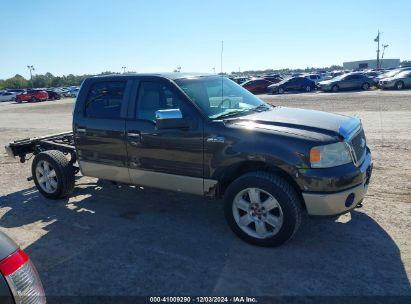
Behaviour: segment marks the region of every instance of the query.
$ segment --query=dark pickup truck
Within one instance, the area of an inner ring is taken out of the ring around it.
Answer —
[[[289,240],[298,230],[303,213],[321,216],[342,214],[360,205],[367,191],[372,169],[371,155],[360,119],[322,112],[269,105],[227,78],[213,75],[173,73],[169,74],[132,74],[92,77],[83,82],[74,107],[72,132],[14,141],[5,147],[10,156],[18,156],[23,163],[27,154],[35,154],[32,166],[32,176],[39,191],[47,198],[56,199],[69,195],[74,187],[76,173],[113,181],[219,198],[224,198],[226,220],[234,232],[245,241],[262,246],[275,246]]]

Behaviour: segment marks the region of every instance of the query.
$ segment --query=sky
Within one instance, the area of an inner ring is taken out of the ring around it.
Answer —
[[[223,67],[224,72],[264,69],[323,67],[354,60],[372,59],[376,58],[376,44],[374,40],[378,30],[382,31],[381,43],[388,44],[384,57],[411,60],[411,25],[410,21],[411,1],[405,0],[390,1],[360,0],[352,1],[320,0],[316,1],[236,0],[209,0],[203,1],[175,0],[52,0],[1,0],[2,15],[0,22],[2,41],[0,48],[0,80],[19,74],[29,79],[28,64],[35,67],[35,75],[50,72],[54,75],[81,74],[97,74],[104,71],[121,72],[124,65],[129,72],[169,72],[180,66],[182,72],[213,72],[213,66],[220,73],[221,40],[224,40]]]

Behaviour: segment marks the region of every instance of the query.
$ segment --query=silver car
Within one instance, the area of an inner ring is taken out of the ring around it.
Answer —
[[[0,231],[0,303],[5,304],[11,304],[15,303],[20,304],[24,304],[28,303],[33,304],[46,304],[46,299],[42,283],[35,267],[25,252],[18,247],[18,245],[5,234]]]
[[[392,77],[385,78],[381,79],[378,83],[378,86],[383,89],[395,89],[400,90],[406,88],[411,88],[411,70],[407,70],[399,73]]]

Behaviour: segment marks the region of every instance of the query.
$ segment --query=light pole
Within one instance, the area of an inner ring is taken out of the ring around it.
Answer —
[[[380,34],[382,34],[378,29],[378,33],[377,36],[374,40],[374,42],[377,42],[377,69],[381,68],[380,67],[380,62],[379,58],[380,50]]]
[[[123,72],[124,75],[125,71],[126,67],[124,66],[122,66]]]
[[[33,65],[27,65],[27,69],[28,68],[30,72],[30,76],[31,86],[33,89],[33,86],[32,73],[35,69]]]
[[[380,67],[382,67],[384,57],[385,51],[385,49],[390,45],[386,44],[382,44],[383,49],[381,58],[381,62]]]

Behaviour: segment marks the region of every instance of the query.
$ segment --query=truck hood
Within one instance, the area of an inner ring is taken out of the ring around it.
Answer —
[[[312,137],[311,133],[319,133],[335,137],[336,136],[340,136],[343,138],[348,138],[352,132],[358,129],[361,124],[360,120],[356,117],[352,117],[320,111],[283,107],[276,107],[271,110],[248,115],[237,119],[235,123],[242,124],[245,122],[252,123],[258,128],[272,129],[276,127],[281,128],[286,128],[290,131],[294,130],[301,134],[301,131],[307,131],[305,135]]]

